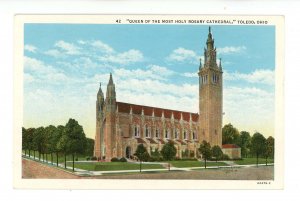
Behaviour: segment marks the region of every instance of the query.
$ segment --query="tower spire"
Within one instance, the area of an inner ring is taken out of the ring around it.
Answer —
[[[109,83],[107,84],[112,85],[113,84],[112,73],[110,73]]]

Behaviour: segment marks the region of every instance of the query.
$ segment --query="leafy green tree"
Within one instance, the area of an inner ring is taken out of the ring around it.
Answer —
[[[168,161],[168,166],[170,172],[170,161],[174,159],[176,155],[177,151],[175,147],[173,142],[169,142],[165,144],[162,149],[161,152],[162,155],[164,160]]]
[[[26,151],[25,152],[25,156],[26,156],[26,152],[28,148],[28,136],[27,131],[23,126],[22,129],[22,150]]]
[[[39,162],[41,158],[41,154],[45,153],[44,152],[45,143],[44,140],[44,129],[45,131],[44,127],[40,127],[36,129],[35,128],[33,135],[34,139],[33,137],[33,143],[35,147],[39,154]]]
[[[94,139],[86,138],[86,144],[85,155],[88,156],[93,156],[94,148]]]
[[[230,124],[225,125],[222,129],[222,138],[223,144],[238,144],[239,136],[239,131],[234,127],[233,126],[233,125],[229,123]]]
[[[265,137],[261,134],[257,132],[252,136],[251,141],[251,152],[256,155],[257,161],[257,167],[258,165],[258,160],[259,156],[263,156],[265,154],[266,148],[266,141]]]
[[[137,147],[137,148],[134,154],[139,160],[140,162],[140,173],[142,169],[142,161],[147,161],[150,157],[149,153],[147,151],[146,146],[145,148],[143,144],[139,144]]]
[[[67,135],[68,137],[67,148],[67,152],[71,154],[72,154],[73,166],[73,172],[74,170],[74,156],[77,154],[84,154],[86,145],[86,137],[84,132],[82,126],[78,124],[78,122],[74,119],[69,119],[69,120],[66,125],[64,131],[64,135]]]
[[[223,155],[222,149],[217,145],[216,145],[212,147],[211,151],[212,153],[212,157],[214,157],[216,161],[216,162],[221,159],[222,159]]]
[[[202,157],[205,161],[205,169],[206,167],[206,161],[211,158],[212,153],[211,148],[210,142],[209,144],[208,142],[204,140],[201,144],[199,150],[199,151],[202,155]]]
[[[245,131],[241,131],[240,134],[240,135],[237,145],[241,147],[241,153],[242,157],[247,157],[250,149],[251,143],[251,137],[249,133],[250,132]]]
[[[266,167],[268,163],[268,158],[274,158],[274,138],[271,136],[269,136],[266,141],[266,149],[265,153],[266,163]]]
[[[67,161],[66,157],[68,153],[69,149],[68,148],[69,137],[64,133],[64,130],[63,133],[61,137],[59,139],[57,143],[57,151],[61,153],[63,153],[64,157],[64,167],[66,170],[66,159]]]

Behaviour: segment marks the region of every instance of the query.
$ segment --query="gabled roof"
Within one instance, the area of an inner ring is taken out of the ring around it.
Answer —
[[[181,115],[182,113],[183,120],[188,121],[190,120],[190,116],[192,117],[192,121],[195,122],[197,122],[199,117],[199,114],[197,113],[193,113],[181,111],[167,109],[155,107],[140,105],[133,104],[121,102],[117,102],[118,110],[118,112],[123,113],[130,113],[130,109],[132,109],[132,113],[135,114],[141,115],[142,114],[142,110],[144,110],[144,115],[148,116],[152,116],[153,112],[155,117],[162,117],[162,113],[164,113],[164,117],[170,119],[173,112],[174,119],[179,120],[181,119]]]
[[[234,144],[224,144],[223,143],[222,148],[226,148],[224,149],[229,148],[240,148],[238,145]]]

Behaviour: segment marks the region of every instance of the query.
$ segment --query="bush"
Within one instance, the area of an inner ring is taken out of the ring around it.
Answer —
[[[119,162],[119,159],[115,157],[111,159],[111,162]]]
[[[230,160],[229,156],[227,154],[223,154],[222,160]]]
[[[127,159],[123,157],[118,161],[123,162],[127,162]]]
[[[89,161],[90,159],[90,157],[87,157],[86,160]]]
[[[92,156],[90,160],[95,161],[98,159],[96,158],[98,157],[94,156],[93,157]]]

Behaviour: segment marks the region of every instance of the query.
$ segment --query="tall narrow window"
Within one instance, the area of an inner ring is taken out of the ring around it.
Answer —
[[[165,131],[165,138],[168,139],[169,139],[170,135],[169,137],[170,131],[171,130],[167,129]]]
[[[185,130],[184,133],[183,137],[186,141],[187,139],[187,132]]]
[[[135,125],[134,130],[134,135],[135,137],[139,137],[140,135],[139,130],[139,126]]]
[[[179,132],[176,128],[175,133],[175,137],[174,135],[175,139],[178,139],[179,133]]]
[[[151,133],[149,128],[146,124],[145,131],[146,138],[150,137]]]
[[[155,137],[158,138],[159,138],[159,130],[160,129],[156,128]]]

